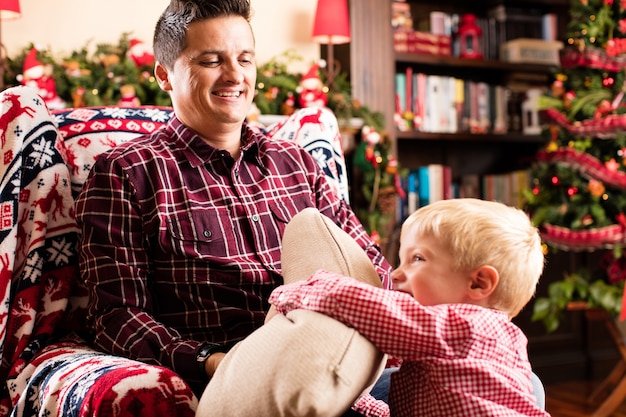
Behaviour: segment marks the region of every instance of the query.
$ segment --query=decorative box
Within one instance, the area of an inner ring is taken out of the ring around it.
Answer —
[[[452,43],[450,36],[438,35],[426,32],[401,29],[396,29],[394,32],[394,48],[396,52],[413,53],[446,56],[451,56]]]
[[[518,63],[527,63],[551,65],[560,65],[559,52],[563,47],[563,43],[559,41],[549,41],[541,39],[525,38],[519,38],[505,43],[501,45],[500,55],[500,59],[504,61]]]

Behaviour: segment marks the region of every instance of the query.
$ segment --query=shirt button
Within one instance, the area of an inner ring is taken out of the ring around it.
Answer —
[[[252,217],[252,221],[257,222],[259,221],[259,216],[256,214],[255,213]]]
[[[302,304],[303,306],[307,306],[309,303],[309,299],[306,295],[302,300]]]
[[[212,234],[213,233],[209,230],[205,230],[204,229],[203,234],[205,238],[210,238]]]

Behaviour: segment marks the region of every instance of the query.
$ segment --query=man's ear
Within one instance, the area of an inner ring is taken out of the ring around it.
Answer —
[[[476,301],[487,299],[492,294],[499,282],[499,273],[495,268],[489,265],[484,265],[471,272],[471,282],[469,291],[469,297]]]
[[[169,81],[169,73],[167,69],[161,63],[157,61],[155,65],[154,72],[155,76],[160,87],[164,91],[171,91],[171,85]]]

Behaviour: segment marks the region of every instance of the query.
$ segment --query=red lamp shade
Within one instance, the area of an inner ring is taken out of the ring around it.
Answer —
[[[0,19],[4,20],[15,19],[20,17],[21,13],[20,7],[19,0],[0,0]]]
[[[318,0],[313,29],[313,41],[322,44],[344,44],[350,42],[350,29],[347,0]]]

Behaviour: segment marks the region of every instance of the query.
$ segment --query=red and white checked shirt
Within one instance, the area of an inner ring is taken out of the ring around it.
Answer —
[[[302,308],[323,313],[352,326],[386,353],[403,360],[400,370],[392,376],[389,397],[389,411],[391,416],[407,417],[550,416],[537,406],[531,383],[531,368],[527,355],[527,339],[520,329],[510,321],[505,313],[473,305],[463,304],[449,304],[426,307],[421,305],[407,293],[379,289],[353,279],[324,271],[318,271],[310,279],[279,287],[271,294],[270,301],[282,313]],[[386,414],[377,401],[372,403],[376,410],[368,410],[367,402],[355,408],[367,415],[382,416]]]
[[[96,346],[108,352],[171,368],[192,385],[202,383],[195,360],[196,353],[203,342],[231,343],[242,339],[263,324],[271,291],[282,282],[280,258],[282,236],[286,223],[305,207],[316,207],[350,234],[367,252],[388,287],[390,267],[351,210],[333,191],[315,160],[299,146],[291,142],[272,140],[245,127],[242,131],[242,154],[236,161],[228,153],[213,148],[173,116],[166,128],[152,135],[118,145],[96,162],[76,204],[77,218],[83,232],[80,248],[81,270],[90,292],[89,313]]]

